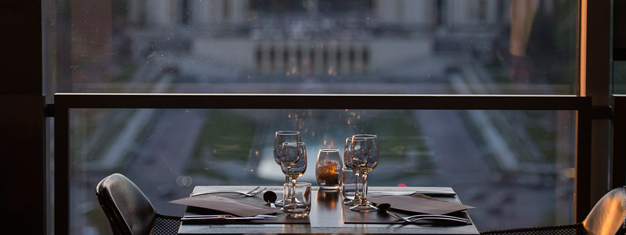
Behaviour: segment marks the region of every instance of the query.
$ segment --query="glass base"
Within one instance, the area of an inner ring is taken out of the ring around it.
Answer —
[[[283,200],[276,200],[274,203],[275,206],[279,206],[282,207],[283,205]]]
[[[353,206],[357,205],[358,203],[353,199],[345,199],[344,201],[344,205]]]
[[[288,217],[293,218],[304,218],[308,217],[309,213],[310,212],[301,212],[297,213],[286,213]]]
[[[325,190],[339,190],[340,186],[339,188],[339,185],[324,185],[319,187],[322,189]]]
[[[283,201],[284,200],[278,200],[276,201],[275,201],[274,205],[278,207],[278,206],[282,207],[284,206]],[[295,199],[297,203],[300,203],[301,201],[299,199]]]
[[[360,212],[373,212],[378,210],[378,208],[372,205],[368,202],[363,203],[358,205],[356,205],[350,208],[350,210]]]

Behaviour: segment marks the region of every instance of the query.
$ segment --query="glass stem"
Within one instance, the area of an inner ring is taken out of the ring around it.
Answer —
[[[361,191],[360,186],[360,175],[358,171],[356,172],[355,173],[355,184],[356,188],[354,200],[355,200],[356,204],[359,204],[360,202],[361,195],[360,194]]]
[[[295,186],[295,178],[293,178],[291,174],[289,174],[289,175],[285,177],[288,179],[286,179],[289,184],[290,182],[292,186]],[[288,173],[292,173],[291,172],[291,167],[288,167],[287,170]]]
[[[289,187],[288,194],[289,194],[288,196],[290,203],[290,204],[295,205],[296,203],[295,195],[296,179],[297,178],[293,177],[290,175],[288,178],[289,182],[291,186]]]
[[[368,188],[367,184],[368,180],[367,178],[368,174],[366,173],[365,172],[362,176],[363,186],[361,198],[361,203],[362,205],[366,205],[367,203],[367,194]]]

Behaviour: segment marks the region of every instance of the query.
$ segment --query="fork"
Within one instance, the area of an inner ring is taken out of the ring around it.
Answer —
[[[420,220],[445,220],[454,221],[462,223],[468,223],[469,221],[468,219],[459,217],[443,215],[415,215],[414,216],[404,217],[411,222],[414,222]]]
[[[458,219],[467,221],[467,219],[465,218],[455,216],[443,215],[424,214],[418,214],[420,215],[414,215],[405,217],[403,218],[408,219],[410,220],[416,218],[434,217],[448,218],[453,219]]]
[[[410,223],[420,220],[443,220],[459,222],[464,223],[468,223],[468,220],[464,218],[457,217],[445,215],[434,215],[428,214],[416,215],[404,217],[398,215],[388,210],[391,206],[389,203],[382,203],[377,205],[378,211],[378,212],[382,213],[386,213],[397,219]]]
[[[228,214],[224,214],[222,215],[192,215],[184,216],[184,217],[180,219],[184,221],[195,220],[249,220],[268,219],[275,218],[278,216],[268,215],[261,215],[251,216],[241,217],[233,215]]]
[[[423,215],[413,216],[403,217],[389,211],[386,211],[386,213],[397,219],[402,220],[409,223],[415,222],[421,220],[440,220],[457,222],[464,223],[468,223],[468,220],[464,218],[450,216],[442,215]]]
[[[257,195],[262,192],[267,188],[265,187],[259,190],[260,186],[258,186],[253,189],[247,192],[238,191],[230,190],[222,190],[206,192],[202,192],[191,194],[191,197],[195,196],[211,194],[220,193],[237,193],[243,195],[247,197],[252,197]]]

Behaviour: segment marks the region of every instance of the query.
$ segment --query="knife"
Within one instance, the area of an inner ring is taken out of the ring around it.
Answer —
[[[271,218],[276,218],[276,216],[268,215],[261,215],[245,217],[241,217],[232,215],[224,214],[226,215],[190,215],[182,218],[180,219],[184,221],[195,220],[253,220]]]
[[[370,192],[371,194],[376,195],[411,195],[417,193],[423,194],[427,196],[436,197],[456,196],[456,193],[452,192],[429,191],[415,191],[413,192]]]

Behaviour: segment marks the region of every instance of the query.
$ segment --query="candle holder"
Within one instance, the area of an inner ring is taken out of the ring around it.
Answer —
[[[340,154],[339,149],[320,149],[317,160],[316,165],[316,177],[318,185],[323,189],[339,189],[340,185],[341,177],[342,160]]]

